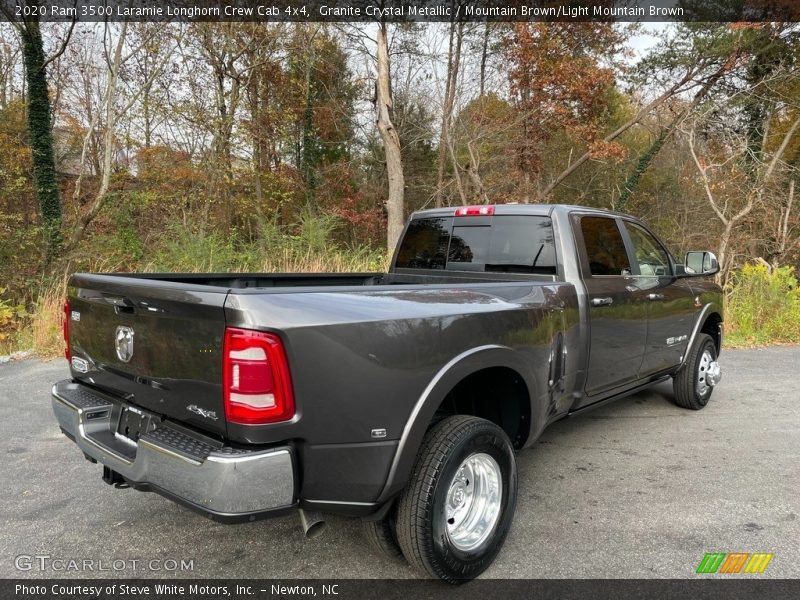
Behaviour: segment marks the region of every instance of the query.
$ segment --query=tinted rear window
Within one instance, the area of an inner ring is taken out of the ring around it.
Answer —
[[[396,266],[400,268],[439,269],[445,269],[451,228],[453,218],[429,218],[413,220],[409,225],[399,251]]]
[[[470,217],[458,219],[448,218],[428,218],[415,220],[410,224],[398,254],[397,267],[473,271],[529,273],[556,275],[556,261],[552,223],[548,217],[538,216],[494,216],[490,221],[481,219],[481,225],[474,225]]]

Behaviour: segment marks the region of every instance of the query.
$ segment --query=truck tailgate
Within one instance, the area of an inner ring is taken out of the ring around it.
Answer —
[[[224,288],[120,276],[76,274],[69,282],[69,342],[73,358],[71,365],[73,377],[148,410],[222,436],[226,433],[222,388],[222,355],[225,326],[224,305],[228,290]]]

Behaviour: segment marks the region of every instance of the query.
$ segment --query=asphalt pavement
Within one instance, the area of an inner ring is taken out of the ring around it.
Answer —
[[[691,578],[706,552],[767,552],[775,555],[761,577],[800,578],[800,347],[778,347],[758,350],[726,350],[721,357],[724,378],[705,410],[694,412],[674,407],[670,383],[552,425],[534,446],[518,456],[520,488],[516,517],[506,544],[485,578]],[[46,362],[30,359],[0,365],[0,577],[170,577],[404,578],[417,576],[405,563],[394,563],[375,555],[363,541],[358,521],[330,516],[327,532],[314,540],[305,540],[295,515],[248,524],[224,525],[207,520],[155,494],[115,489],[101,482],[101,467],[87,462],[77,448],[60,433],[51,412],[49,391],[53,382],[69,376],[64,359]]]

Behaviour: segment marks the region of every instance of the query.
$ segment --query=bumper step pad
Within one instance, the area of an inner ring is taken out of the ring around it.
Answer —
[[[199,440],[170,427],[164,426],[160,426],[144,435],[141,439],[173,450],[181,453],[199,462],[206,460],[212,451],[218,451],[222,448],[222,444],[216,445],[212,445],[203,441]]]
[[[60,390],[60,394],[63,399],[80,409],[85,410],[96,408],[111,407],[111,402],[83,388],[75,387],[77,388],[67,388]]]

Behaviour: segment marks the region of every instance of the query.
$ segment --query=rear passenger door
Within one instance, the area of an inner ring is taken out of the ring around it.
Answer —
[[[582,276],[587,293],[590,335],[589,361],[585,390],[587,396],[595,396],[636,380],[645,350],[647,331],[646,305],[638,301],[631,262],[624,240],[621,221],[615,217],[592,214],[574,214],[571,219],[581,261]],[[587,398],[582,404],[592,403],[591,398]]]

